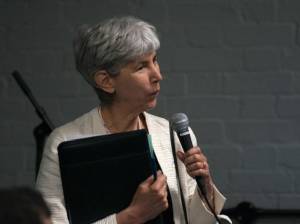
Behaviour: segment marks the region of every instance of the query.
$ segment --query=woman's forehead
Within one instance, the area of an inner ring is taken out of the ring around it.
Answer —
[[[134,63],[140,63],[145,61],[145,62],[149,60],[153,60],[151,59],[156,56],[157,52],[156,54],[156,51],[152,51],[154,52],[150,52],[136,57],[136,58],[129,62]]]

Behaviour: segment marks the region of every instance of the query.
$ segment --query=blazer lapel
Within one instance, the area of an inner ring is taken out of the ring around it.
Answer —
[[[151,135],[152,141],[153,146],[156,157],[161,168],[163,173],[168,177],[167,182],[170,188],[175,189],[177,188],[176,179],[176,175],[173,155],[171,149],[171,145],[170,141],[169,130],[162,130],[154,120],[152,116],[153,115],[147,114],[149,113],[144,113],[149,133]]]

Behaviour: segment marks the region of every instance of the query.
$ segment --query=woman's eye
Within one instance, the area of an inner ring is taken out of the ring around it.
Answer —
[[[138,65],[137,70],[141,70],[145,67],[143,66],[139,66]]]
[[[142,64],[137,66],[137,70],[142,70],[145,66],[146,65]]]

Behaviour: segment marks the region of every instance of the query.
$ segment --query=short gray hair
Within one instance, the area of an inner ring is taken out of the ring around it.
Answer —
[[[95,89],[100,99],[101,103],[111,100],[109,94],[102,90],[97,88],[94,79],[95,73],[100,70],[105,70],[112,76],[116,76],[122,67],[139,56],[158,50],[160,46],[160,42],[156,30],[154,26],[144,21],[134,17],[128,16],[123,17],[117,17],[106,20],[94,26],[82,26],[79,30],[77,38],[75,38],[73,43],[76,65],[77,69],[91,86]]]

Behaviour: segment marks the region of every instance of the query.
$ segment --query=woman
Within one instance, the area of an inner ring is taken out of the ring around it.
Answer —
[[[131,17],[122,17],[107,20],[95,26],[80,30],[78,38],[74,42],[74,46],[77,69],[95,90],[100,100],[100,106],[69,123],[53,131],[46,144],[37,183],[38,187],[43,193],[52,210],[54,223],[68,223],[64,203],[57,153],[57,145],[63,141],[95,135],[103,135],[140,129],[145,129],[151,134],[155,153],[162,172],[158,171],[158,178],[154,181],[152,175],[138,186],[136,192],[127,208],[96,222],[97,223],[110,223],[127,224],[144,223],[153,219],[163,212],[166,218],[166,223],[184,223],[184,218],[182,210],[170,142],[168,121],[145,112],[155,107],[160,89],[160,83],[162,79],[156,53],[160,45],[155,28],[151,25],[141,20]],[[203,197],[199,192],[192,177],[203,176],[208,199],[218,214],[221,210],[226,199],[218,192],[213,183],[209,172],[209,168],[206,158],[198,147],[194,147],[186,153],[183,153],[180,143],[176,139],[176,148],[178,152],[180,181],[186,202],[189,220],[191,224],[198,223],[206,224],[215,222],[214,218],[203,201]],[[196,138],[192,133],[193,142],[196,146]]]

